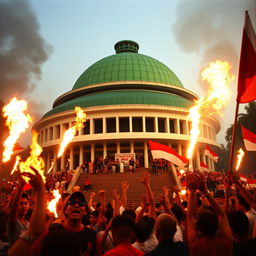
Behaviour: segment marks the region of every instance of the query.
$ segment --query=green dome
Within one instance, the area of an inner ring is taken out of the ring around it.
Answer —
[[[177,95],[160,92],[152,91],[143,91],[124,90],[120,91],[111,91],[99,92],[85,95],[75,98],[57,106],[43,116],[46,117],[55,114],[70,110],[74,110],[75,106],[86,107],[100,106],[109,105],[122,105],[127,104],[138,105],[147,105],[172,106],[182,108],[189,108],[193,105],[192,101]]]
[[[115,46],[117,54],[109,56],[100,60],[91,66],[86,70],[82,74],[78,79],[74,85],[73,90],[86,86],[91,85],[105,83],[117,82],[124,81],[138,81],[158,83],[173,85],[184,88],[181,82],[171,69],[170,70],[167,66],[155,59],[151,57],[137,53],[138,48],[139,48],[138,44],[132,41],[119,41]],[[129,43],[129,46],[124,45],[125,43]]]

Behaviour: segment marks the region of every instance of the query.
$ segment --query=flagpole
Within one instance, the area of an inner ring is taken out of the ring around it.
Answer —
[[[226,212],[228,209],[229,195],[230,191],[231,181],[231,176],[233,164],[234,152],[235,145],[235,141],[237,125],[237,119],[239,107],[239,104],[237,100],[236,102],[235,117],[234,124],[232,132],[231,148],[230,149],[229,165],[227,173],[228,179],[228,185],[226,193],[226,200],[225,204]]]

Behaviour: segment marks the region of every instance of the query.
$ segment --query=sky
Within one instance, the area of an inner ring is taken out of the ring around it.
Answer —
[[[168,66],[179,78],[185,87],[200,96],[205,96],[207,92],[207,86],[201,82],[200,73],[209,61],[220,59],[229,61],[233,67],[232,73],[237,77],[240,49],[245,10],[249,10],[252,22],[256,28],[256,0],[128,0],[0,0],[0,99],[7,102],[15,95],[28,101],[29,111],[36,123],[44,113],[50,110],[55,99],[72,88],[77,79],[90,65],[107,56],[114,54],[114,43],[126,39],[136,41],[140,46],[139,53],[151,56]],[[220,120],[222,128],[217,137],[219,143],[225,143],[225,134],[226,130],[234,120],[236,89],[237,79],[231,85],[233,94],[232,98]],[[19,140],[23,146],[30,144],[30,130]],[[240,106],[241,112],[244,106]]]

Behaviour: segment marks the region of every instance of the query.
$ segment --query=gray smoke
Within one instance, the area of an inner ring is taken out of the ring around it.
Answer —
[[[41,78],[41,66],[48,58],[51,49],[40,35],[39,30],[39,25],[37,19],[32,10],[29,0],[0,0],[0,98],[5,101],[16,95],[20,96],[23,94],[31,92],[35,87],[35,81]]]
[[[233,73],[236,73],[238,69],[240,47],[242,35],[242,29],[244,22],[244,14],[245,10],[249,10],[252,21],[255,25],[255,0],[191,0],[180,0],[176,12],[176,21],[171,28],[176,41],[181,49],[185,52],[198,54],[203,56],[201,62],[201,66],[203,67],[208,63],[217,59],[226,60],[232,64],[233,68]]]

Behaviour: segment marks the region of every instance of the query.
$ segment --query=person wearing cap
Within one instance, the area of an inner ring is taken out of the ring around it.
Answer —
[[[89,212],[89,210],[84,194],[78,191],[72,193],[70,197],[66,199],[66,203],[63,210],[65,216],[64,221],[60,224],[55,224],[49,227],[49,233],[58,230],[64,230],[78,234],[80,242],[80,250],[83,255],[90,255],[90,256],[94,255],[95,250],[96,236],[96,232],[84,226],[82,222],[84,215]]]

